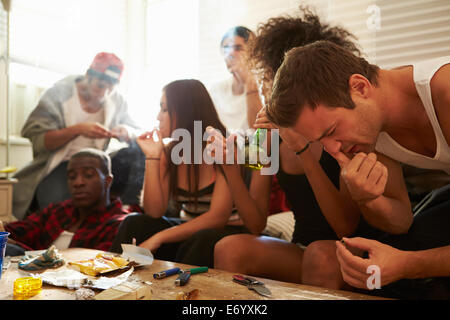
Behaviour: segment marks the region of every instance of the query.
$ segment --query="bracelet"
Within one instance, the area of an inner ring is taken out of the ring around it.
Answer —
[[[310,144],[310,142],[308,142],[305,147],[298,151],[294,153],[297,155],[300,155],[301,154],[307,150]]]
[[[253,93],[258,93],[258,90],[252,90],[248,92],[246,92],[246,95],[255,94]]]
[[[152,157],[146,157],[145,160],[160,160],[160,158]]]

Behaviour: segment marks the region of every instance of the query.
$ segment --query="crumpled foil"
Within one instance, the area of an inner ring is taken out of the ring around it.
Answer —
[[[51,247],[41,254],[37,256],[24,256],[21,261],[19,261],[18,265],[19,269],[30,271],[42,270],[51,268],[55,268],[59,267],[64,264],[64,261],[61,254],[60,254],[53,244]]]

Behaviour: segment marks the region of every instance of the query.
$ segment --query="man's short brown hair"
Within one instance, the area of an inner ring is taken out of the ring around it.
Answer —
[[[291,49],[287,52],[283,62],[275,76],[271,98],[267,111],[268,119],[275,124],[282,127],[292,127],[296,122],[302,109],[306,106],[314,109],[321,102],[330,107],[342,107],[351,108],[355,107],[349,92],[349,79],[352,74],[360,74],[367,78],[372,84],[377,85],[378,67],[367,62],[364,58],[358,57],[346,49],[329,41],[318,41],[308,45]]]

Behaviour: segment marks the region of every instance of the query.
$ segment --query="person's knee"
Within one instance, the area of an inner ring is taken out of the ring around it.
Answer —
[[[244,244],[245,243],[240,235],[235,235],[233,236],[228,236],[222,239],[215,245],[214,252],[214,264],[215,268],[230,271],[235,271],[243,272],[243,268],[244,270],[248,264],[249,253]]]
[[[306,249],[303,258],[302,283],[310,285],[320,286],[332,288],[336,288],[340,287],[342,283],[340,273],[340,269],[336,254],[336,248],[334,242],[330,241],[317,241],[310,244]]]

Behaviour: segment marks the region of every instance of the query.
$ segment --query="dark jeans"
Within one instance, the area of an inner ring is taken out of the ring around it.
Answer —
[[[145,156],[135,141],[133,140],[129,142],[129,147],[123,148],[110,155],[111,159],[113,179],[113,183],[111,187],[111,197],[119,197],[124,204],[139,204],[140,193],[142,189],[145,170]],[[63,201],[71,198],[67,183],[67,167],[68,161],[64,161],[49,173],[39,184],[37,188],[35,197],[37,208],[31,208],[32,211],[46,208],[49,204]]]
[[[36,200],[37,208],[31,208],[31,211],[41,210],[47,207],[52,203],[60,202],[72,198],[68,188],[67,179],[67,168],[68,162],[64,161],[51,171],[39,184],[36,190],[35,196]]]
[[[199,266],[206,266],[210,268],[214,268],[214,247],[217,242],[224,237],[229,235],[249,232],[246,228],[238,226],[225,226],[224,228],[216,229],[207,229],[199,231],[184,241],[172,243],[164,243],[157,251],[152,253],[156,259],[164,260]],[[184,222],[178,218],[167,217],[157,218],[152,218],[145,214],[136,213],[130,215],[122,221],[117,234],[110,250],[111,252],[122,253],[121,243],[132,243],[132,239],[135,238],[138,245],[160,231],[179,225]]]
[[[386,234],[379,239],[382,242],[402,250],[414,251],[419,250],[423,250],[450,245],[450,185],[434,191],[436,201],[431,201],[418,212],[415,212],[413,223],[407,234],[399,235],[390,235]]]
[[[379,241],[401,250],[412,251],[424,250],[446,246],[450,246],[450,184],[434,191],[430,197],[426,198],[424,202],[429,201],[415,208],[421,208],[420,212],[415,211],[414,221],[407,234],[399,235],[392,235],[386,234],[379,238]],[[415,279],[404,279],[386,286],[379,290],[370,291],[369,294],[381,295],[387,297],[403,299],[450,299],[450,277],[435,277],[437,278]]]
[[[134,139],[129,142],[129,147],[120,149],[116,154],[111,154],[112,172],[114,179],[111,188],[111,195],[114,196],[120,197],[124,204],[140,204],[140,196],[143,185],[145,170],[145,156]]]

